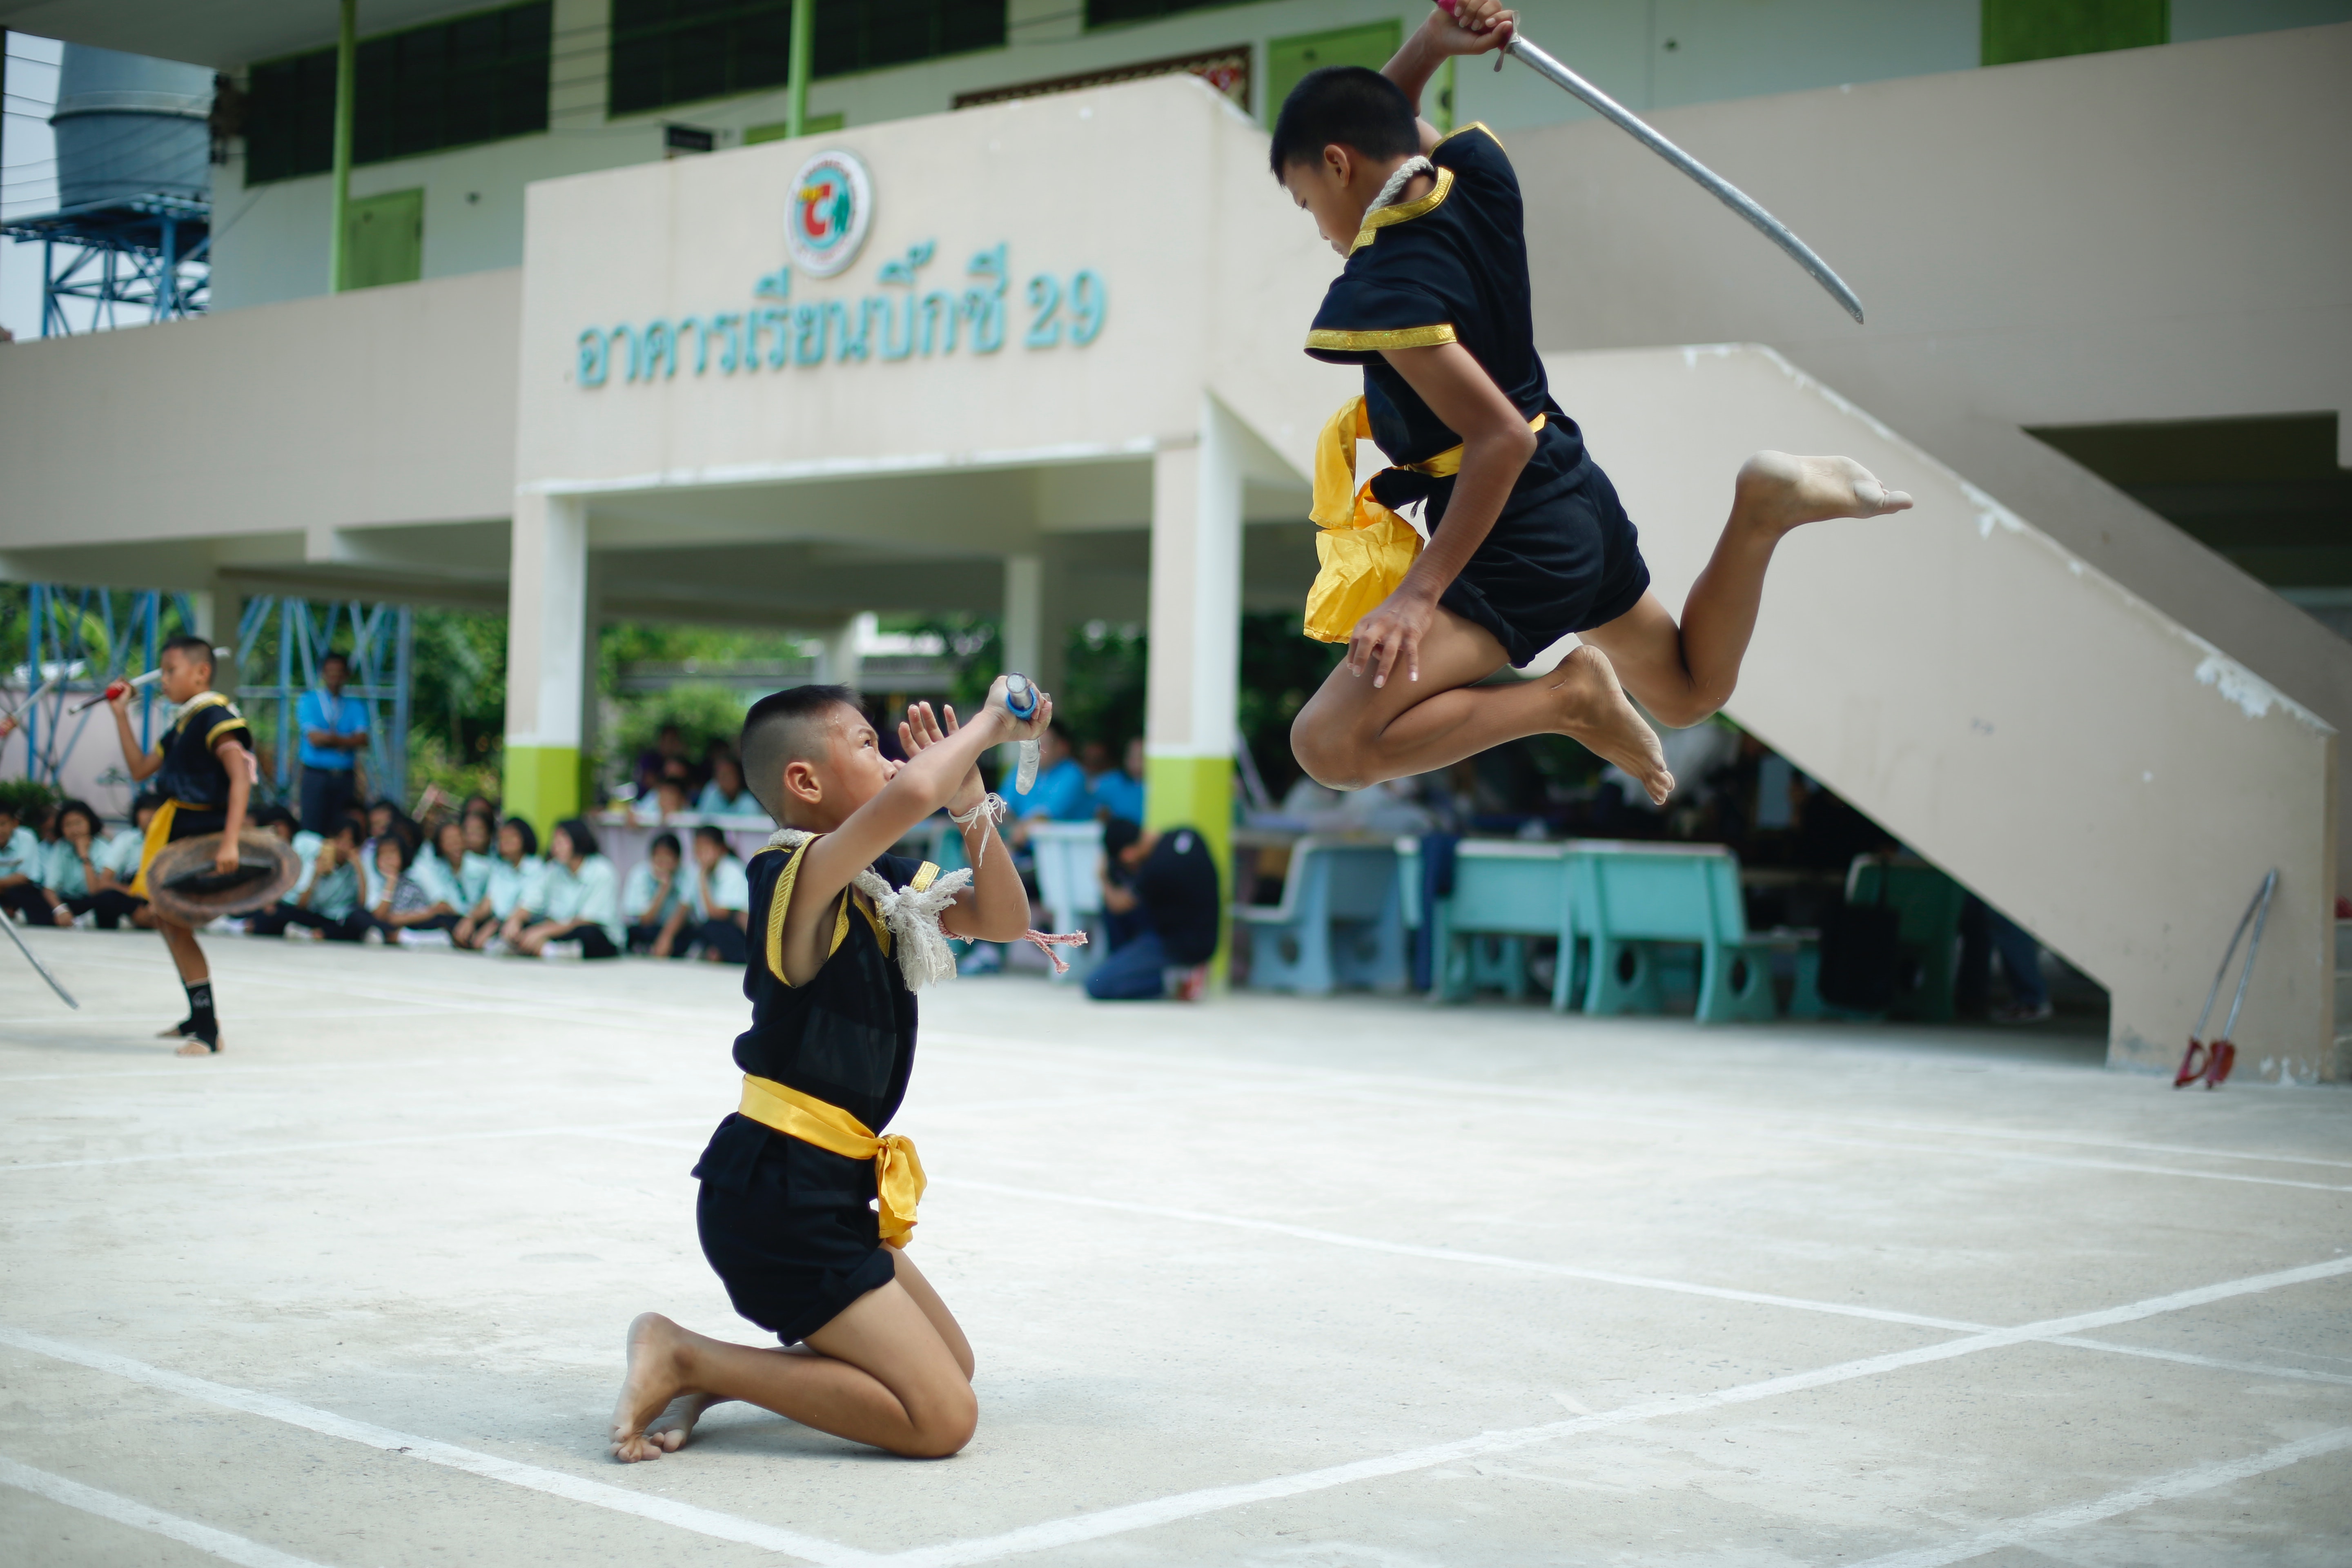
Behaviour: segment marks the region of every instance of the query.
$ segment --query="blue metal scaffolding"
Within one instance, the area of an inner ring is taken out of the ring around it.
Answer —
[[[342,695],[367,703],[370,724],[364,770],[371,795],[407,805],[406,743],[410,710],[413,611],[405,605],[326,603],[319,607],[297,598],[258,597],[247,601],[238,631],[240,706],[263,742],[276,798],[289,801],[299,793],[299,733],[295,709],[302,694],[317,683],[318,665],[344,632],[351,676]],[[274,662],[274,679],[264,679],[264,660]]]
[[[6,222],[0,232],[21,241],[39,241],[43,247],[43,337],[70,334],[65,301],[81,300],[90,307],[89,331],[204,314],[209,303],[209,206],[184,196],[158,193]]]
[[[89,723],[111,724],[101,706],[72,712],[115,679],[132,677],[154,667],[158,647],[166,637],[194,626],[195,619],[187,595],[37,584],[28,585],[22,691],[29,698],[20,716],[26,746],[26,777],[60,788],[64,764]],[[152,744],[163,700],[151,685],[138,690],[135,730],[142,745]],[[100,776],[100,783],[129,784],[118,766]],[[165,632],[165,616],[176,616],[176,626]]]

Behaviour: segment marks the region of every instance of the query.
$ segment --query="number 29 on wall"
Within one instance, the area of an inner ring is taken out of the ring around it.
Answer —
[[[1066,288],[1060,279],[1049,274],[1036,274],[1026,284],[1027,298],[1034,314],[1024,340],[1026,347],[1036,350],[1055,347],[1063,341],[1066,313],[1069,343],[1083,347],[1095,340],[1103,327],[1107,308],[1107,286],[1099,274],[1091,269],[1081,269],[1070,277]]]

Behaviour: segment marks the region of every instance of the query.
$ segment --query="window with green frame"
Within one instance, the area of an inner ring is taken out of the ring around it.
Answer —
[[[614,116],[784,85],[789,68],[791,0],[613,0],[608,107]],[[832,77],[1003,46],[1006,40],[1006,0],[904,0],[886,6],[881,0],[824,0],[815,10],[812,75]]]
[[[2168,0],[1983,0],[1981,11],[1981,61],[1989,66],[2162,44],[2168,41]]]
[[[1152,20],[1192,11],[1241,3],[1241,0],[1085,0],[1085,20],[1088,28],[1119,24]]]
[[[360,40],[357,49],[352,156],[362,164],[544,131],[547,125],[551,10],[550,0],[471,13],[439,23]],[[336,52],[331,47],[255,65],[250,73],[246,129],[248,184],[327,172],[331,166]]]

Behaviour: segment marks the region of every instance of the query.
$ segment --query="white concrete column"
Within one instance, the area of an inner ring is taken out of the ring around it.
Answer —
[[[862,679],[862,656],[867,644],[877,632],[879,617],[872,612],[859,612],[824,636],[820,680],[858,689]]]
[[[1146,825],[1157,828],[1188,824],[1199,829],[1215,852],[1223,888],[1230,896],[1234,747],[1237,728],[1243,507],[1242,433],[1229,414],[1203,392],[1195,445],[1165,447],[1154,458],[1146,738]]]
[[[519,491],[511,535],[504,803],[508,813],[522,815],[544,834],[553,822],[580,809],[580,764],[589,629],[587,527],[583,499]]]
[[[1045,565],[1042,557],[1032,553],[1005,556],[1001,632],[1003,667],[1006,671],[1019,671],[1039,679],[1044,649]]]
[[[1204,393],[1199,437],[1192,447],[1163,447],[1154,458],[1152,521],[1147,752],[1154,760],[1216,759],[1230,767],[1237,721],[1243,496],[1238,429],[1230,415]]]

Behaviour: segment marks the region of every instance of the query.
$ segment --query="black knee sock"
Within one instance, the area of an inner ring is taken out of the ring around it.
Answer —
[[[190,1006],[190,1016],[183,1030],[184,1034],[210,1045],[217,1045],[218,1030],[211,986],[208,980],[184,985]]]

